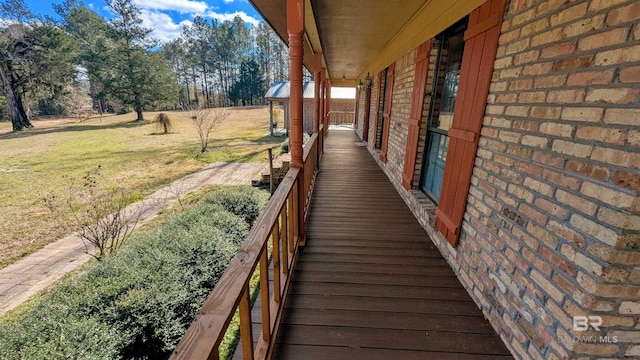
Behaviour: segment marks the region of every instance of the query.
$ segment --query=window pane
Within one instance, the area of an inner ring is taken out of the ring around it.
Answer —
[[[423,173],[423,190],[428,193],[436,199],[439,199],[441,190],[447,151],[449,142],[449,138],[447,135],[431,132],[429,138],[429,142],[430,146],[428,150],[427,159],[427,169]]]

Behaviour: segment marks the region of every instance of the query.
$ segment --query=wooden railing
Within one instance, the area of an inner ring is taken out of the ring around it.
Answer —
[[[330,111],[329,116],[330,116],[329,121],[330,124],[333,125],[352,124],[354,121],[354,111]]]
[[[304,167],[304,215],[306,219],[311,198],[311,193],[313,184],[318,166],[318,151],[320,143],[318,139],[322,138],[321,132],[320,134],[313,134],[305,147],[303,155]]]
[[[240,337],[243,359],[267,359],[272,355],[287,292],[301,240],[305,234],[300,231],[303,225],[300,213],[306,215],[319,160],[319,136],[315,133],[305,147],[303,160],[305,161],[304,172],[297,168],[291,168],[256,221],[248,236],[209,296],[172,355],[170,359],[219,359],[219,347],[237,310],[240,318]],[[255,348],[253,339],[250,294],[250,281],[257,268],[259,269],[259,283],[262,329]],[[269,289],[269,279],[273,279],[273,294]],[[304,206],[304,211],[300,212],[300,206]],[[269,267],[269,259],[273,266]]]

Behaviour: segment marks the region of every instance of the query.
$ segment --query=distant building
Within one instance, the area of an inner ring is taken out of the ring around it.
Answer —
[[[345,87],[333,87],[331,91],[331,101],[330,124],[353,124],[354,120],[355,98],[355,88]],[[272,122],[279,122],[284,121],[284,124],[280,123],[275,127],[284,127],[288,132],[289,126],[289,110],[290,82],[286,81],[278,81],[273,83],[265,95],[265,97],[269,103]],[[304,104],[303,107],[303,126],[304,132],[311,133],[313,130],[313,121],[314,99],[315,83],[312,81],[303,83]],[[273,113],[273,103],[281,105],[285,115],[280,119],[274,118]]]

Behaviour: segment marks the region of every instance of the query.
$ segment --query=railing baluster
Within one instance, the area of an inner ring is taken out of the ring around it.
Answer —
[[[295,248],[295,244],[294,244],[296,237],[294,226],[295,221],[292,217],[292,214],[296,214],[294,208],[293,189],[287,198],[288,206],[287,217],[288,221],[289,243],[289,251],[292,255]]]
[[[250,293],[248,284],[247,284],[241,297],[239,305],[240,319],[240,332],[242,345],[243,357],[244,360],[254,360],[253,347],[252,324],[251,318],[251,314]]]
[[[274,267],[274,299],[276,303],[279,303],[281,299],[280,274],[280,243],[279,228],[277,220],[272,229],[272,234],[273,247],[272,256]]]
[[[293,189],[293,213],[292,211],[293,228],[294,250],[297,246],[300,239],[299,238],[299,198],[299,177],[297,177],[294,184]]]
[[[270,341],[271,330],[270,327],[270,319],[269,296],[268,255],[266,249],[262,254],[260,260],[260,288],[262,319],[262,328],[263,340]]]
[[[283,287],[288,277],[289,266],[288,257],[288,239],[287,232],[286,207],[286,203],[281,210],[279,225],[281,220],[281,226],[282,248],[282,265],[283,283],[282,281]]]

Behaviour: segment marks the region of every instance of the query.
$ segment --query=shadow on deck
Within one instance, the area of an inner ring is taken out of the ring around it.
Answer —
[[[275,353],[275,359],[512,359],[511,355],[484,317],[382,171],[365,148],[354,146],[357,139],[352,131],[332,130],[327,140],[307,223],[307,244],[296,265]]]

